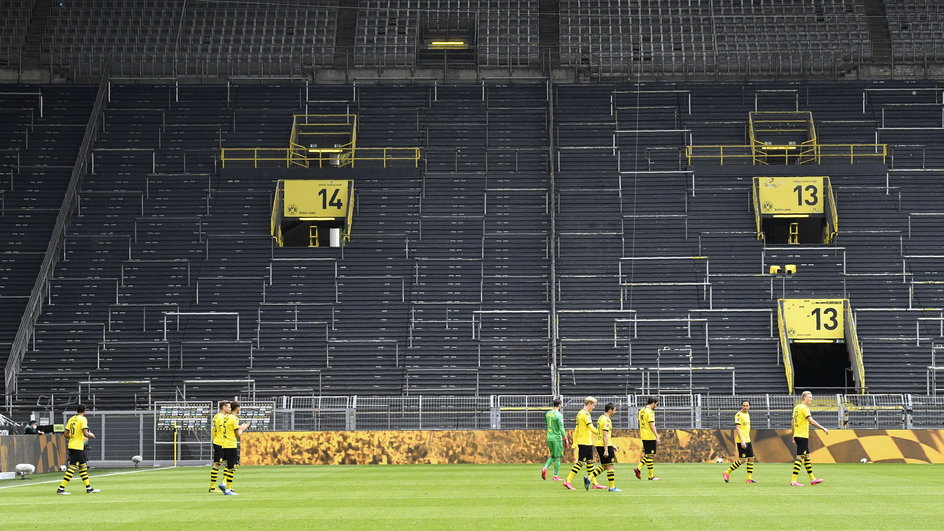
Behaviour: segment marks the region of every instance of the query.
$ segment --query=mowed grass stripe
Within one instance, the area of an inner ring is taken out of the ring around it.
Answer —
[[[575,481],[578,491],[567,491],[557,482],[540,480],[539,465],[273,466],[240,468],[236,476],[237,498],[208,493],[209,467],[157,470],[144,474],[105,475],[110,471],[92,469],[92,484],[104,492],[87,496],[78,478],[70,484],[71,497],[55,496],[55,485],[47,483],[0,491],[0,507],[4,528],[28,528],[60,525],[37,514],[66,515],[95,528],[142,529],[206,529],[230,520],[241,529],[450,529],[551,529],[591,527],[622,529],[649,527],[660,529],[701,529],[728,526],[780,529],[807,527],[823,529],[940,529],[944,512],[944,465],[866,464],[814,464],[814,471],[827,482],[815,487],[789,487],[791,464],[758,463],[754,472],[759,484],[746,485],[743,466],[726,485],[720,478],[726,464],[655,464],[661,483],[634,479],[630,464],[617,464],[617,484],[624,492],[584,491],[580,476]],[[59,479],[59,474],[45,474],[32,481]],[[804,472],[799,481],[808,484]]]

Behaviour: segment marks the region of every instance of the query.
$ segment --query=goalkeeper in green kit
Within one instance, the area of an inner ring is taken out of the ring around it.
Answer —
[[[541,478],[547,480],[547,474],[548,466],[553,464],[553,475],[552,479],[556,481],[564,481],[558,476],[561,465],[561,460],[565,447],[569,446],[569,442],[563,426],[563,416],[560,410],[562,406],[562,401],[557,399],[552,402],[552,409],[548,410],[545,416],[546,426],[546,443],[548,447],[550,455],[541,471]]]

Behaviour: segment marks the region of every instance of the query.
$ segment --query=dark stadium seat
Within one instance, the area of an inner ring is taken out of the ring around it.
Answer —
[[[148,379],[154,397],[173,398],[192,380],[241,380],[259,396],[304,393],[352,395],[584,394],[602,386],[627,395],[655,391],[727,395],[735,382],[758,393],[786,393],[775,311],[777,298],[848,298],[855,316],[870,392],[922,392],[940,327],[940,192],[941,140],[920,108],[941,95],[931,82],[887,82],[564,84],[528,83],[317,85],[300,81],[237,81],[226,86],[113,82],[103,123],[65,240],[18,382],[17,400],[25,405],[54,392],[58,405],[110,380]],[[364,160],[351,169],[312,170],[308,175],[353,178],[356,192],[351,241],[344,248],[278,248],[267,233],[275,180],[290,175],[281,162],[250,172],[251,163],[219,165],[219,147],[285,147],[293,113],[358,113],[360,146],[420,146],[425,152],[418,168]],[[891,142],[896,146],[896,162],[829,160],[820,165],[762,166],[686,160],[687,144],[744,144],[748,111],[810,109],[824,144]],[[750,191],[753,176],[829,175],[836,198],[840,234],[828,245],[776,245],[757,238]],[[40,239],[40,223],[24,225],[9,212],[34,216],[58,208],[57,202],[37,194],[18,197],[5,190],[4,272],[18,285],[25,277],[11,268],[39,260],[22,242]],[[49,126],[55,132],[31,130],[34,163],[15,174],[12,191],[37,190],[69,173],[51,146],[68,146],[73,128]],[[220,389],[207,382],[186,387],[200,398]],[[773,264],[797,266],[792,276],[770,274]],[[28,114],[15,111],[3,116],[25,127]],[[6,143],[25,148],[24,137],[8,132]],[[36,164],[46,154],[56,164]]]

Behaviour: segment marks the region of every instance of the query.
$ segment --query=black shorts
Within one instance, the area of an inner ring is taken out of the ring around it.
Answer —
[[[596,447],[597,452],[601,465],[613,464],[617,462],[616,457],[616,451],[615,447],[611,446],[608,447],[608,456],[604,456],[604,448],[600,446]]]
[[[71,465],[76,464],[74,465],[87,464],[87,459],[85,450],[68,449],[68,463]]]
[[[590,462],[594,461],[594,445],[578,445],[578,460]]]
[[[224,460],[223,449],[220,445],[212,444],[212,457],[213,463],[219,463]]]
[[[239,448],[221,448],[222,454],[222,458],[218,461],[214,461],[220,463],[225,461],[228,467],[233,467],[239,465]]]
[[[796,454],[797,456],[804,455],[809,455],[809,439],[801,437],[793,437],[797,448]]]
[[[652,455],[656,454],[657,444],[657,440],[642,440],[643,446],[643,453],[647,455]]]
[[[740,443],[735,443],[736,449],[736,454],[740,458],[753,458],[754,454],[751,442],[746,443],[746,448],[742,447]]]

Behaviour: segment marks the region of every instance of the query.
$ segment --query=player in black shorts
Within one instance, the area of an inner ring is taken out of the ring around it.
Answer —
[[[586,467],[588,473],[592,471],[594,456],[593,435],[599,435],[599,431],[593,424],[591,412],[596,406],[597,400],[592,397],[586,397],[584,401],[584,408],[577,413],[576,424],[574,431],[573,441],[578,447],[578,454],[577,459],[570,471],[563,485],[567,490],[575,490],[572,484],[573,480],[582,468]]]
[[[222,447],[222,461],[226,461],[226,466],[223,471],[224,483],[217,487],[227,495],[233,496],[238,494],[233,491],[232,487],[236,470],[239,464],[239,451],[238,446],[239,438],[243,431],[248,428],[249,422],[238,424],[238,417],[240,406],[239,402],[234,401],[230,403],[231,413],[224,416],[221,429],[220,444]]]
[[[616,404],[611,402],[605,405],[604,413],[598,419],[598,428],[600,435],[596,437],[596,448],[600,463],[585,480],[585,488],[589,489],[592,483],[592,488],[599,489],[607,489],[611,492],[622,492],[615,485],[615,473],[614,466],[617,461],[616,454],[618,449],[612,444],[611,434],[612,430],[612,418],[616,411]],[[607,473],[608,486],[604,487],[596,482],[596,476],[602,473],[605,469]]]
[[[216,492],[221,463],[225,460],[221,440],[223,433],[223,424],[227,415],[231,412],[231,403],[228,401],[220,401],[218,413],[213,416],[211,427],[212,461],[209,492]]]
[[[87,493],[97,493],[101,491],[92,487],[88,473],[87,460],[85,448],[89,438],[95,438],[94,434],[88,429],[88,421],[86,417],[86,406],[79,404],[76,408],[76,415],[71,416],[66,424],[64,434],[68,440],[68,457],[69,465],[56,493],[63,496],[71,494],[65,490],[75,473],[79,474]]]
[[[822,483],[823,479],[814,477],[809,449],[809,431],[811,425],[823,430],[826,435],[830,431],[811,418],[810,408],[813,398],[812,392],[804,391],[801,396],[801,402],[794,407],[792,421],[794,440],[797,447],[796,456],[793,467],[790,486],[804,486],[797,481],[801,466],[805,466],[806,471],[810,479],[810,485],[816,485]]]
[[[656,426],[656,419],[655,410],[658,405],[659,401],[656,397],[648,397],[646,407],[640,409],[638,414],[639,432],[643,447],[643,453],[642,458],[638,466],[633,469],[637,479],[641,479],[641,471],[645,467],[648,473],[648,480],[657,481],[661,479],[654,475],[654,456],[656,453],[659,436]]]
[[[747,476],[746,483],[756,483],[752,476],[754,464],[754,454],[750,437],[750,417],[749,410],[751,405],[748,400],[741,401],[741,408],[735,415],[734,421],[735,427],[735,453],[738,457],[726,471],[722,474],[725,482],[729,482],[731,473],[738,468],[746,461],[746,466]]]

